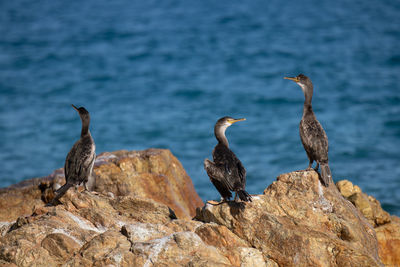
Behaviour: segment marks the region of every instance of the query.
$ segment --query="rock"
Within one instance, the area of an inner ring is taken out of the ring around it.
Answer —
[[[379,255],[383,262],[387,266],[400,266],[400,220],[398,217],[392,216],[391,222],[377,227],[375,229],[377,236],[379,244]]]
[[[149,149],[144,151],[119,151],[112,153],[101,153],[97,159],[97,166],[94,170],[96,177],[95,191],[104,193],[111,192],[116,196],[133,195],[144,198],[149,198],[166,205],[172,209],[179,218],[184,218],[191,219],[195,214],[196,207],[202,206],[203,202],[197,194],[189,177],[179,161],[175,158],[169,150],[153,149]]]
[[[300,171],[282,175],[265,190],[263,195],[253,197],[253,202],[247,203],[236,203],[230,202],[215,206],[209,205],[197,210],[196,219],[206,222],[212,222],[225,226],[241,239],[261,252],[264,259],[271,259],[280,266],[382,266],[378,253],[377,239],[372,227],[353,205],[342,197],[333,184],[328,188],[322,187],[318,179],[318,174],[313,171],[307,172]]]
[[[355,194],[360,193],[361,193],[361,189],[357,186],[352,184],[350,181],[346,180],[344,180],[337,182],[336,185],[341,194],[346,198],[348,198]]]
[[[169,150],[161,149],[149,149],[142,151],[120,151],[103,153],[97,156],[94,169],[95,181],[94,190],[112,197],[125,196],[133,196],[148,199],[152,199],[171,208],[179,218],[190,219],[195,215],[195,209],[204,204],[196,192],[190,178],[180,163]],[[28,180],[7,188],[0,189],[0,206],[9,211],[0,213],[0,222],[8,222],[16,220],[18,217],[30,215],[35,208],[49,202],[54,196],[54,190],[65,183],[63,169],[58,169],[47,177]],[[75,203],[77,205],[85,205],[85,203]]]
[[[152,200],[142,199],[130,196],[122,196],[114,199],[104,195],[95,195],[91,193],[78,193],[73,190],[64,199],[64,204],[54,207],[40,207],[31,216],[19,218],[0,239],[0,260],[20,266],[30,266],[35,263],[39,266],[56,266],[62,264],[66,266],[105,266],[109,265],[132,266],[139,262],[147,262],[156,261],[159,256],[161,262],[175,263],[174,258],[167,253],[173,253],[184,256],[184,262],[194,262],[192,256],[197,254],[196,259],[205,261],[209,255],[216,263],[229,263],[228,259],[219,253],[217,249],[207,245],[193,232],[185,230],[194,230],[198,222],[174,219],[170,215],[170,209],[166,206]],[[167,249],[158,251],[158,241],[169,240],[165,244]],[[85,207],[77,208],[72,201],[77,199],[81,202],[87,203]],[[145,247],[149,249],[139,255],[137,251]],[[123,212],[130,204],[135,207]],[[191,249],[183,249],[186,244]],[[153,253],[147,253],[153,249]]]
[[[158,266],[232,266],[227,258],[220,254],[218,250],[214,247],[206,245],[198,235],[192,232],[177,232],[164,237],[145,242],[134,242],[131,249],[136,258],[136,266],[150,266],[150,264],[154,263]]]
[[[351,202],[355,205],[374,227],[385,224],[391,221],[390,215],[385,211],[381,207],[379,201],[372,197],[365,194],[361,190],[358,186],[354,185],[348,180],[343,180],[338,182],[337,182],[336,186],[342,195]]]
[[[400,218],[395,216],[391,216],[381,208],[379,201],[374,198],[363,193],[359,187],[346,180],[338,182],[336,185],[343,196],[353,203],[358,210],[362,213],[375,228],[379,246],[379,255],[383,263],[387,266],[400,266]]]
[[[80,247],[78,243],[75,240],[68,236],[62,233],[53,233],[48,235],[42,240],[41,245],[41,246],[49,252],[49,254],[57,258],[60,258],[64,260],[68,259],[71,255],[78,251]]]
[[[39,206],[44,204],[41,198],[42,195],[39,187],[43,180],[31,179],[23,182],[18,185],[11,186],[7,188],[0,189],[0,207],[8,212],[0,212],[0,222],[7,222],[15,220],[22,215],[30,215],[32,212],[35,206]]]
[[[31,180],[15,186],[0,190],[0,213],[3,219],[0,223],[0,266],[235,266],[239,267],[262,266],[272,267],[283,266],[383,266],[378,256],[388,265],[397,265],[399,260],[399,219],[394,216],[388,218],[375,199],[362,193],[360,189],[349,182],[343,182],[341,191],[349,199],[354,201],[354,205],[343,198],[333,184],[328,188],[322,187],[315,172],[295,172],[282,175],[250,203],[225,203],[215,206],[208,204],[196,210],[196,219],[191,220],[195,207],[201,204],[190,180],[179,163],[168,150],[149,150],[138,152],[119,151],[100,155],[96,162],[96,192],[87,192],[71,188],[61,199],[61,204],[54,207],[43,206],[54,197],[53,190],[63,183],[63,172],[57,171],[48,177]],[[369,216],[368,220],[355,208],[359,207]],[[376,224],[375,232],[369,222]],[[15,203],[10,202],[14,199],[23,198]],[[10,207],[15,207],[15,211],[8,212]],[[379,242],[379,256],[376,232]]]
[[[263,257],[263,254],[258,250],[254,248],[240,248],[240,258],[241,262],[240,266],[243,267],[250,267],[254,266],[261,267],[278,267],[279,265],[273,261],[269,260],[265,261]]]

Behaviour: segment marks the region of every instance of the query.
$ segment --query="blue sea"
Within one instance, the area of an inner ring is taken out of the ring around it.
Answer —
[[[387,211],[400,216],[400,2],[387,0],[323,1],[314,0],[296,1],[195,1],[173,0],[159,1],[99,0],[77,1],[43,0],[32,1],[15,0],[0,2],[0,188],[29,178],[45,176],[63,165],[67,153],[80,134],[81,121],[70,104],[87,107],[92,117],[91,130],[97,146],[97,153],[122,149],[139,150],[150,148],[168,148],[177,156],[192,179],[196,189],[203,200],[220,198],[203,169],[203,160],[210,157],[216,141],[213,135],[214,124],[221,116],[246,117],[246,121],[235,124],[226,131],[231,147],[247,169],[247,188],[250,194],[261,193],[279,174],[306,168],[308,160],[299,138],[298,124],[301,118],[304,96],[299,86],[282,78],[303,73],[310,77],[314,84],[313,108],[328,136],[330,164],[334,180],[348,179],[379,200]]]

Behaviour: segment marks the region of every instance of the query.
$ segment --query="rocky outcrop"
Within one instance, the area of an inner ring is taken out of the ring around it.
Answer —
[[[252,203],[241,205],[234,203],[226,203],[216,206],[207,205],[198,212],[196,218],[205,222],[212,222],[225,226],[241,239],[260,251],[265,259],[271,259],[280,266],[378,266],[382,265],[378,255],[377,241],[374,229],[356,208],[349,202],[342,197],[334,185],[327,188],[323,187],[318,180],[318,175],[315,171],[305,172],[301,171],[282,175],[265,190],[263,195],[254,197]]]
[[[202,206],[203,203],[194,188],[191,180],[179,161],[172,154],[169,150],[157,149],[150,149],[142,151],[124,151],[108,152],[100,154],[96,159],[95,166],[93,171],[95,179],[93,190],[100,193],[118,196],[132,196],[150,199],[168,206],[175,211],[176,215],[180,218],[190,219],[194,216],[196,207]],[[23,215],[29,215],[33,212],[34,208],[50,201],[54,196],[54,190],[58,188],[65,183],[65,179],[63,169],[58,169],[47,177],[28,180],[13,186],[4,189],[0,189],[0,207],[10,212],[0,213],[0,221],[12,221]]]
[[[398,265],[397,251],[399,238],[398,217],[388,216],[380,207],[379,202],[365,195],[358,197],[353,195],[363,192],[348,183],[338,184],[339,192],[333,184],[328,188],[322,187],[315,172],[294,172],[282,175],[250,203],[223,203],[219,205],[203,204],[197,195],[189,178],[176,158],[167,150],[151,150],[137,152],[119,151],[100,155],[96,161],[95,172],[95,192],[83,192],[72,187],[60,200],[61,204],[55,207],[44,206],[53,196],[53,189],[64,183],[61,170],[48,177],[29,181],[0,191],[0,213],[3,221],[0,225],[0,266],[242,266],[382,266],[380,256],[385,264]],[[370,208],[363,204],[358,200],[367,198]],[[15,198],[16,203],[8,203]],[[14,206],[15,211],[7,211]]]
[[[385,265],[390,266],[400,266],[400,218],[395,216],[391,216],[385,211],[381,207],[380,203],[375,198],[364,193],[361,190],[357,185],[353,185],[349,180],[342,180],[337,183],[337,187],[343,196],[353,203],[358,210],[367,218],[370,224],[374,226],[379,245],[379,255]]]
[[[18,266],[166,266],[252,266],[258,262],[265,263],[261,253],[250,246],[225,227],[212,223],[204,223],[199,221],[178,219],[173,211],[167,206],[152,200],[128,196],[115,197],[87,192],[80,193],[74,190],[62,198],[63,204],[55,207],[37,207],[31,216],[17,218],[16,222],[3,227],[2,234],[0,238],[0,262],[14,264]]]

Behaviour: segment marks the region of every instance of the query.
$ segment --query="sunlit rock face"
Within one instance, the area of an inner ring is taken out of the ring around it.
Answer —
[[[327,188],[321,186],[316,172],[299,171],[281,175],[269,187],[265,189],[264,194],[253,198],[253,202],[240,205],[233,203],[228,203],[216,206],[207,205],[203,208],[198,210],[197,219],[206,222],[212,222],[225,226],[235,234],[262,253],[265,258],[271,259],[281,266],[382,266],[378,253],[378,245],[374,229],[352,203],[344,199],[333,183]]]
[[[192,182],[181,164],[169,150],[161,149],[150,149],[142,151],[119,151],[103,153],[97,156],[93,173],[93,187],[94,191],[105,194],[117,196],[133,196],[151,199],[169,206],[176,214],[180,218],[190,219],[194,216],[196,207],[202,206],[203,203],[195,190]],[[16,219],[22,215],[30,215],[35,206],[40,206],[45,202],[49,202],[54,196],[54,190],[58,188],[65,183],[63,169],[58,169],[48,176],[41,178],[28,180],[8,188],[0,189],[0,207],[9,211],[0,214],[0,221],[11,221]]]
[[[382,209],[379,201],[373,197],[363,193],[357,185],[353,185],[349,180],[343,180],[336,183],[337,187],[343,196],[355,205],[375,229],[379,245],[379,255],[383,262],[387,266],[400,266],[400,217],[392,216]]]
[[[0,212],[2,220],[0,224],[0,265],[11,266],[237,266],[251,266],[383,266],[381,261],[389,266],[398,264],[399,219],[384,212],[378,201],[362,193],[359,188],[346,181],[327,187],[322,186],[315,171],[299,171],[281,175],[259,195],[255,195],[252,202],[241,203],[229,202],[217,205],[203,204],[194,189],[191,181],[177,159],[167,150],[151,149],[137,152],[120,151],[98,155],[94,171],[95,179],[94,186],[95,192],[82,192],[82,188],[72,188],[60,199],[61,203],[54,207],[44,207],[54,196],[53,190],[64,183],[62,170],[56,171],[48,177],[32,180],[0,191]]]

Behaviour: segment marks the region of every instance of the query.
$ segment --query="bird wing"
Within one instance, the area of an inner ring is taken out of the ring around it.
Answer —
[[[64,169],[67,184],[68,183],[75,184],[79,184],[87,180],[91,172],[95,160],[94,145],[91,143],[87,143],[89,144],[83,146],[81,140],[78,140],[71,149],[66,158]]]
[[[244,167],[239,159],[237,159],[237,165],[238,173],[241,179],[242,184],[245,185],[246,181],[246,171]]]
[[[223,178],[226,184],[229,185],[229,189],[232,190],[244,187],[245,178],[246,172],[241,162],[232,151],[228,148],[219,144],[218,144],[213,152],[213,157],[216,167],[220,169],[221,174],[220,174]]]
[[[73,184],[75,183],[76,177],[75,173],[76,173],[75,167],[76,167],[74,158],[75,159],[76,158],[75,153],[76,155],[76,142],[67,155],[64,166],[64,171],[66,183]]]
[[[305,149],[307,153],[313,160],[320,161],[328,161],[328,139],[326,134],[322,126],[317,119],[303,119],[300,123],[300,134],[301,140]]]
[[[230,189],[232,185],[228,182],[230,181],[225,178],[225,171],[223,166],[215,164],[216,163],[209,161],[207,158],[205,161],[204,167],[210,179],[220,192],[222,191],[219,189],[223,189],[225,191]],[[214,181],[215,179],[217,182],[216,184]]]

